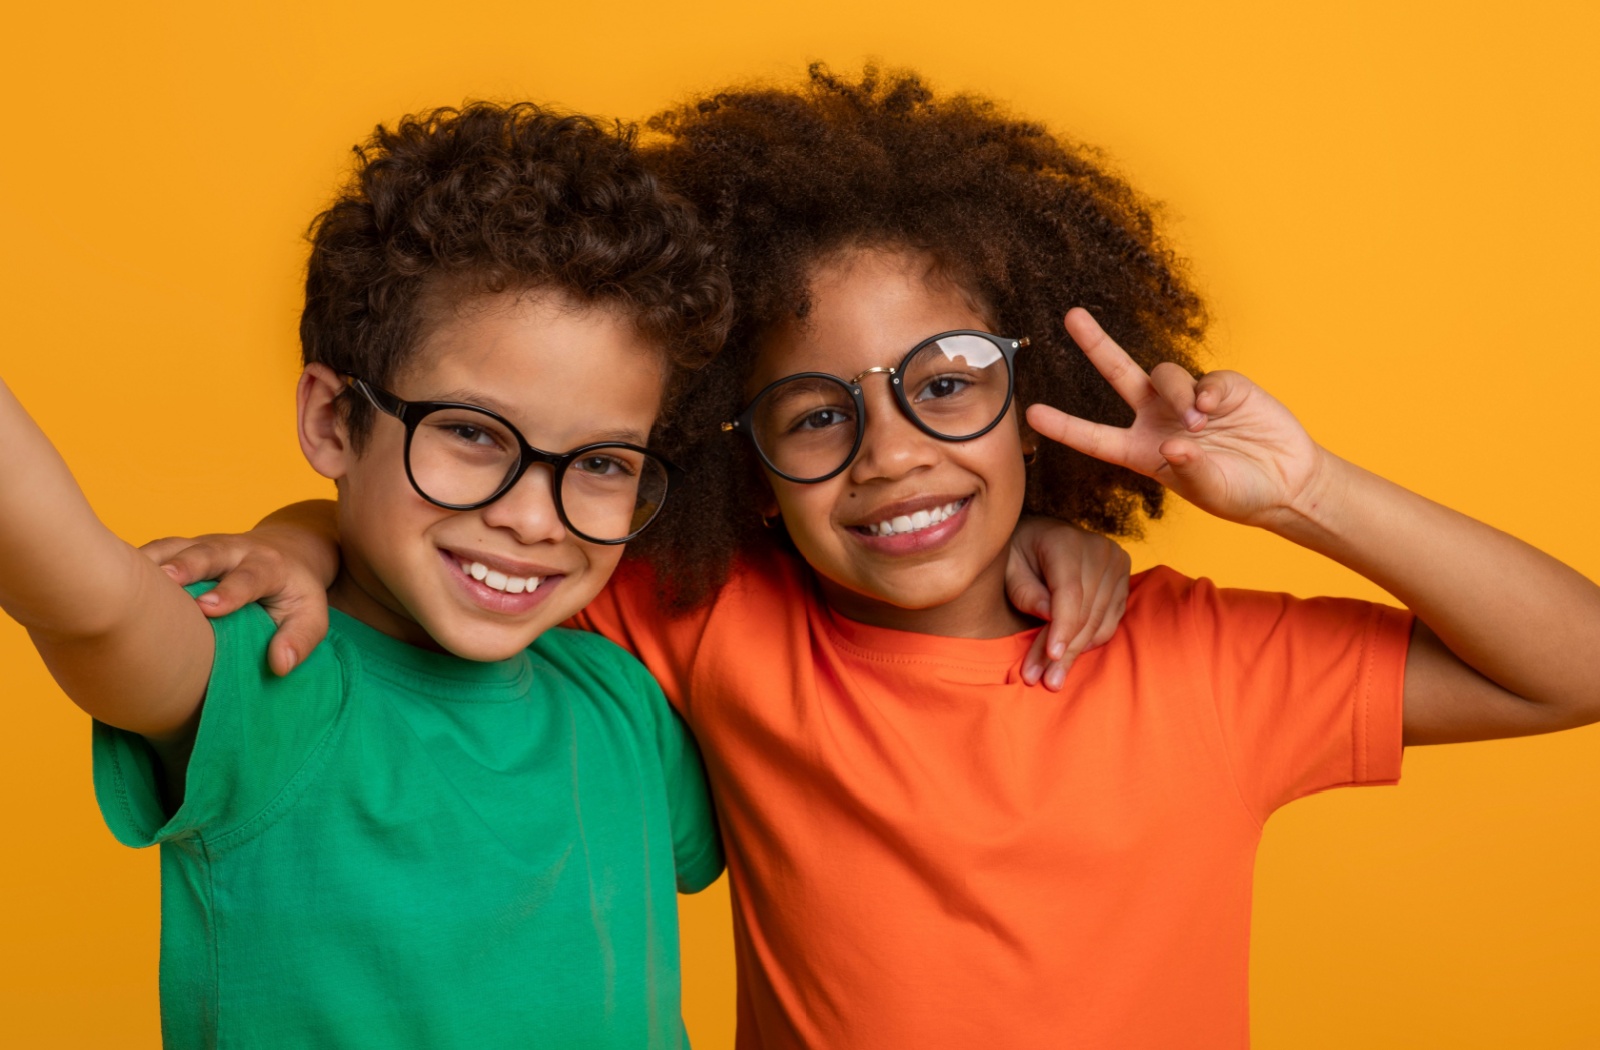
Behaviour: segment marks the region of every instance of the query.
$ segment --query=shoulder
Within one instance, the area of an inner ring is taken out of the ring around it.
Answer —
[[[547,631],[534,641],[528,651],[530,657],[545,674],[553,674],[591,695],[605,695],[631,700],[643,699],[647,703],[660,698],[660,689],[646,668],[631,653],[602,635],[579,629],[557,627]]]
[[[1189,577],[1166,566],[1156,566],[1130,576],[1126,620],[1129,625],[1182,620],[1197,605],[1202,605],[1213,599],[1217,589],[1210,579]]]

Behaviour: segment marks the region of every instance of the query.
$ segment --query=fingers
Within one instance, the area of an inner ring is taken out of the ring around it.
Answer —
[[[1192,433],[1203,429],[1207,421],[1206,415],[1196,408],[1197,381],[1183,368],[1171,362],[1162,362],[1155,367],[1150,374],[1151,383],[1186,429]]]
[[[1099,580],[1085,591],[1085,602],[1079,618],[1081,626],[1071,639],[1065,641],[1059,651],[1052,647],[1052,655],[1056,656],[1062,669],[1060,681],[1064,682],[1065,672],[1081,654],[1108,642],[1113,635],[1126,609],[1131,558],[1121,547],[1112,544],[1113,555],[1105,561]],[[1059,683],[1051,687],[1048,674],[1045,683],[1052,688],[1059,688]]]
[[[172,578],[182,586],[199,581],[221,578],[236,568],[242,560],[243,550],[236,544],[222,544],[206,538],[198,540],[159,540],[141,549],[154,558],[152,551],[158,547],[168,553],[156,559]]]
[[[1227,482],[1220,469],[1206,454],[1198,442],[1190,437],[1172,438],[1161,444],[1159,450],[1172,476],[1163,481],[1184,494],[1199,492],[1225,493],[1228,487]]]
[[[1040,435],[1095,458],[1144,473],[1150,472],[1148,466],[1134,462],[1132,438],[1129,431],[1120,428],[1088,421],[1043,404],[1034,404],[1027,407],[1025,414],[1029,426]]]
[[[1194,394],[1195,409],[1208,416],[1222,414],[1232,410],[1242,401],[1250,384],[1241,374],[1226,369],[1205,374],[1196,382]]]
[[[273,579],[278,573],[265,563],[267,559],[259,558],[245,561],[222,577],[214,589],[196,598],[206,615],[214,617],[226,615],[281,588],[272,586]]]
[[[1155,394],[1149,378],[1143,370],[1099,325],[1088,311],[1076,306],[1065,315],[1064,325],[1069,335],[1099,372],[1131,407],[1137,408]]]
[[[270,668],[280,676],[287,675],[314,649],[327,634],[329,623],[326,603],[320,601],[304,602],[291,599],[263,604],[278,628],[269,644],[268,660]]]
[[[1022,664],[1022,678],[1027,685],[1035,685],[1045,678],[1051,666],[1046,649],[1048,641],[1048,630],[1043,629],[1038,632]]]
[[[1129,590],[1130,575],[1126,572],[1122,572],[1113,588],[1103,617],[1087,648],[1092,649],[1103,645],[1110,641],[1126,612]]]
[[[193,539],[182,537],[168,537],[151,541],[139,547],[140,551],[158,565],[165,563],[172,556],[195,543]]]

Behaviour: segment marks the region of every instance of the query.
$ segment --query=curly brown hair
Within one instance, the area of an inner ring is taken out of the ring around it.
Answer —
[[[721,251],[736,294],[734,323],[725,351],[699,375],[660,434],[669,455],[694,472],[694,489],[670,505],[635,549],[658,567],[667,601],[679,610],[700,603],[723,582],[739,553],[771,540],[759,510],[767,501],[749,444],[719,431],[741,408],[760,335],[772,325],[807,312],[809,277],[818,263],[847,247],[882,247],[923,252],[990,311],[998,331],[1032,340],[1016,361],[1020,404],[1043,401],[1088,419],[1127,426],[1133,414],[1065,334],[1061,317],[1071,305],[1085,306],[1146,370],[1164,359],[1193,369],[1207,314],[1180,261],[1157,232],[1155,205],[1110,171],[1096,150],[1057,138],[1039,124],[1011,118],[989,99],[967,95],[937,97],[916,73],[866,70],[860,80],[847,81],[814,64],[798,89],[762,88],[715,93],[661,113],[650,121],[645,157],[669,184],[693,201]],[[1160,516],[1164,491],[1158,482],[1045,441],[1029,471],[1025,508],[1111,535],[1137,535],[1144,517]]]
[[[631,125],[551,112],[536,105],[477,102],[404,117],[391,129],[381,125],[356,150],[357,168],[334,203],[312,221],[305,301],[300,328],[303,358],[385,385],[407,364],[439,304],[431,300],[551,287],[584,302],[619,308],[675,365],[674,382],[719,350],[730,318],[730,287],[691,206],[640,162]],[[371,425],[373,410],[362,398],[346,398],[347,421],[358,450]]]

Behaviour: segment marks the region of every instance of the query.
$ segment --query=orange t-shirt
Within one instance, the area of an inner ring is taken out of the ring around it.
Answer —
[[[636,569],[620,573],[582,619],[640,656],[697,734],[719,809],[734,905],[740,1048],[898,1049],[943,1047],[1239,1048],[1248,1045],[1247,962],[1253,864],[1263,820],[1282,803],[1333,786],[1395,782],[1400,774],[1403,675],[1410,614],[1365,602],[1227,590],[1159,568],[1133,577],[1123,625],[1108,644],[1078,658],[1061,693],[1023,684],[1019,668],[1034,634],[979,640],[928,636],[860,625],[824,605],[803,563],[776,555],[744,565],[711,605],[677,620],[658,611],[650,578]]]

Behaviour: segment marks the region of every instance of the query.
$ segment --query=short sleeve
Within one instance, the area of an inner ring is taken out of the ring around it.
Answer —
[[[706,888],[722,873],[724,862],[719,833],[702,759],[692,734],[679,715],[661,699],[659,709],[657,740],[665,780],[673,838],[677,888],[684,893],[696,893]]]
[[[711,613],[709,605],[680,615],[668,615],[659,602],[655,575],[641,562],[624,563],[600,594],[570,622],[572,626],[598,633],[633,654],[649,670],[672,705],[680,711],[688,710],[693,663]]]
[[[1400,775],[1405,665],[1412,618],[1405,610],[1344,598],[1299,599],[1286,594],[1220,589],[1206,579],[1190,586],[1186,606],[1208,677],[1226,749],[1241,792],[1258,821],[1293,799],[1338,786],[1396,783]]]
[[[214,850],[270,824],[272,817],[296,798],[337,726],[346,693],[343,671],[332,641],[322,643],[286,678],[275,676],[266,664],[267,645],[276,628],[261,606],[249,605],[228,616],[210,621],[216,636],[215,657],[186,774],[184,799],[170,815],[163,805],[156,754],[141,736],[97,722],[93,726],[93,772],[97,802],[109,828],[120,843],[137,847],[201,836]]]

